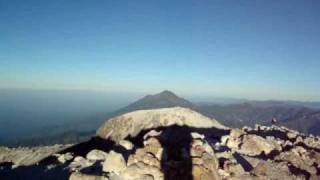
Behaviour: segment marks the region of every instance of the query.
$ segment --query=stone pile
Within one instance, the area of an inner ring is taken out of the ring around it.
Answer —
[[[93,150],[89,152],[85,161],[80,157],[76,157],[74,161],[70,165],[72,173],[69,179],[100,179],[123,180],[139,180],[186,179],[202,180],[227,179],[233,180],[248,179],[258,180],[263,179],[277,179],[281,180],[300,179],[308,179],[315,180],[320,179],[320,142],[319,137],[308,136],[283,127],[274,126],[270,127],[264,126],[257,126],[253,129],[246,127],[242,129],[231,129],[229,133],[217,139],[215,138],[211,139],[205,135],[195,132],[191,132],[189,146],[179,145],[173,146],[169,143],[179,143],[173,139],[178,139],[180,142],[185,143],[183,138],[177,137],[177,133],[173,134],[172,139],[164,139],[164,134],[173,132],[151,130],[144,135],[141,145],[136,145],[130,141],[126,141],[134,151],[123,153],[116,152],[112,150],[108,152],[104,152],[100,150]],[[96,161],[100,162],[100,168],[91,168],[90,172],[82,170],[93,165]],[[168,140],[168,144],[163,142]],[[79,166],[74,166],[78,162]]]

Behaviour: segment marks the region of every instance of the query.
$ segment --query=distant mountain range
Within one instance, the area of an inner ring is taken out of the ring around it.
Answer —
[[[314,102],[281,101],[246,101],[244,100],[237,103],[230,104],[228,103],[193,103],[185,99],[178,96],[170,91],[166,90],[158,94],[152,95],[148,95],[132,103],[127,106],[107,115],[104,120],[89,121],[87,122],[81,120],[81,125],[100,125],[105,120],[122,114],[137,110],[143,110],[159,108],[175,107],[177,106],[190,108],[208,117],[217,119],[221,123],[227,126],[232,127],[254,126],[255,124],[270,125],[273,118],[278,119],[278,124],[286,126],[304,133],[311,134],[320,135],[320,103]],[[29,145],[60,143],[66,142],[71,143],[76,143],[95,134],[93,129],[89,129],[85,132],[79,131],[72,131],[48,137],[34,138],[21,143],[15,143],[18,145]]]
[[[234,127],[253,126],[256,124],[270,125],[273,118],[277,119],[279,124],[298,130],[305,133],[320,134],[320,110],[316,108],[320,108],[320,103],[312,102],[284,101],[249,101],[232,104],[223,104],[223,105],[212,103],[203,103],[197,104],[189,101],[176,95],[172,92],[167,90],[158,94],[152,95],[148,95],[141,99],[111,114],[110,117],[137,110],[180,106],[189,108],[199,112],[209,117],[216,119],[226,126]]]

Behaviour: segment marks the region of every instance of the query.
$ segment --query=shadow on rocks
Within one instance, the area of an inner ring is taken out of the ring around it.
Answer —
[[[164,175],[164,180],[193,180],[194,178],[192,173],[193,169],[192,159],[191,152],[191,145],[193,138],[191,133],[196,132],[205,136],[205,140],[209,141],[214,140],[219,141],[220,137],[224,135],[229,134],[229,130],[224,130],[213,128],[196,128],[185,126],[172,125],[174,126],[156,128],[148,129],[143,131],[139,133],[139,135],[133,138],[129,137],[128,139],[136,145],[143,147],[144,136],[150,131],[154,130],[162,133],[157,137],[163,149],[163,153],[161,157],[161,170]]]
[[[122,154],[127,161],[130,155],[134,153],[136,149],[143,146],[143,136],[151,130],[162,131],[158,138],[163,150],[160,168],[164,175],[164,180],[190,180],[194,179],[192,173],[193,169],[192,164],[191,149],[192,137],[191,133],[194,132],[205,135],[205,139],[208,141],[212,139],[218,141],[222,135],[229,134],[229,130],[224,130],[213,128],[196,128],[185,126],[180,126],[174,125],[172,126],[148,129],[142,131],[135,137],[130,137],[124,138],[135,144],[135,149],[129,151],[119,146],[116,146],[114,142],[110,140],[106,140],[98,137],[95,137],[88,141],[77,144],[62,151],[58,152],[58,154],[72,153],[74,157],[79,156],[85,157],[91,150],[96,149],[108,152],[111,150]],[[30,179],[41,180],[46,179],[50,180],[57,179],[68,179],[70,175],[68,167],[72,160],[62,164],[58,162],[56,156],[50,156],[40,161],[37,165],[27,166],[20,166],[12,169],[12,163],[4,163],[0,164],[0,179]],[[82,170],[87,172],[87,169]]]

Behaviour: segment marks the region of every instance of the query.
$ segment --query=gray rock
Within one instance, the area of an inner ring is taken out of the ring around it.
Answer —
[[[292,180],[296,179],[296,177],[290,173],[289,168],[288,168],[286,163],[274,163],[266,161],[260,161],[258,165],[253,169],[251,173],[257,176],[261,179],[271,179],[288,180]]]
[[[259,136],[253,135],[245,135],[242,140],[242,142],[241,146],[238,151],[237,149],[236,151],[242,154],[252,156],[260,155],[263,151],[265,154],[269,154],[272,151],[281,148],[280,145],[278,145],[275,143],[267,140]]]
[[[304,170],[308,172],[312,175],[316,175],[317,173],[317,169],[311,164],[313,163],[311,159],[306,157],[305,155],[301,154],[301,149],[293,149],[290,151],[283,152],[274,159],[286,162],[287,162],[300,169]]]

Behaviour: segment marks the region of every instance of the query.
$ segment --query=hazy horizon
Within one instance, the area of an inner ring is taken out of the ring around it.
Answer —
[[[69,132],[89,132],[93,131],[111,114],[148,95],[153,95],[160,92],[153,93],[113,92],[86,90],[28,89],[0,89],[0,122],[2,125],[0,128],[0,143],[9,144],[14,144],[18,142],[23,142],[28,139],[58,135]],[[178,96],[190,101],[196,105],[208,105],[212,104],[219,105],[237,105],[248,102],[256,103],[247,99],[227,97],[212,97],[190,96],[178,93],[173,91]],[[308,107],[316,110],[320,108],[320,102],[314,104],[310,103],[297,103],[291,102],[291,105],[298,105],[295,107]],[[275,102],[267,102],[261,101],[261,103],[265,103],[271,105]],[[290,107],[290,102],[284,102],[285,106]],[[276,103],[272,105],[278,105]]]
[[[302,1],[296,0],[274,1],[245,1],[236,3],[225,1],[144,1],[73,1],[11,1],[0,1],[0,88],[59,89],[69,90],[76,89],[82,90],[152,94],[168,89],[184,97],[226,97],[265,100],[269,99],[282,100],[320,101],[320,52],[319,48],[320,36],[320,1]]]
[[[197,93],[194,94],[177,92],[170,89],[164,89],[157,91],[148,92],[128,91],[111,91],[100,89],[101,90],[93,89],[60,89],[38,88],[0,88],[0,95],[4,95],[3,92],[9,92],[13,94],[17,92],[41,92],[40,95],[41,97],[41,93],[48,93],[50,92],[54,94],[61,94],[59,95],[68,94],[74,94],[72,93],[80,94],[108,96],[112,96],[117,95],[118,99],[118,104],[125,104],[122,102],[130,103],[142,98],[148,95],[152,95],[160,93],[164,91],[170,91],[174,93],[178,96],[184,98],[193,102],[213,102],[216,100],[222,100],[227,99],[225,100],[248,101],[286,101],[309,102],[320,102],[320,100],[315,99],[311,100],[295,99],[277,98],[267,98],[263,97],[259,98],[252,98],[237,96],[222,96],[217,94],[205,95]],[[120,108],[117,105],[114,109]]]

